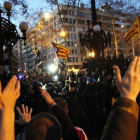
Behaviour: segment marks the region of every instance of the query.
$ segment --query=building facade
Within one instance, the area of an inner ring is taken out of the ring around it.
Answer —
[[[84,7],[84,4],[81,4],[80,7],[75,7],[63,5],[60,5],[60,7],[55,9],[52,13],[50,19],[44,20],[44,18],[41,19],[36,26],[36,27],[29,30],[28,33],[27,45],[26,46],[22,45],[22,49],[19,50],[22,52],[22,63],[25,70],[25,65],[28,72],[36,68],[35,65],[36,54],[37,50],[40,50],[41,54],[41,58],[44,71],[48,70],[49,65],[54,64],[58,65],[60,60],[61,61],[65,61],[62,59],[58,59],[54,49],[51,43],[52,41],[64,46],[70,49],[71,53],[68,58],[66,62],[66,65],[68,70],[81,68],[84,58],[88,57],[88,50],[81,48],[81,46],[79,42],[79,36],[77,32],[76,32],[78,28],[82,28],[83,30],[83,35],[85,34],[88,29],[87,22],[87,20],[92,20],[91,13],[91,9]],[[132,25],[130,24],[131,18],[130,20],[126,14],[125,16],[125,14],[121,16],[117,13],[115,13],[113,19],[110,15],[106,9],[105,5],[104,7],[97,8],[97,22],[101,21],[102,23],[102,28],[105,32],[109,30],[110,30],[112,38],[111,39],[111,48],[110,50],[109,45],[105,50],[105,54],[111,53],[113,55],[115,52],[117,47],[119,51],[127,52],[131,53],[131,51],[129,52],[128,48],[124,47],[124,43],[123,38],[126,32],[130,27]],[[60,35],[61,31],[63,31],[67,34],[64,36]],[[130,47],[131,49],[131,44]]]

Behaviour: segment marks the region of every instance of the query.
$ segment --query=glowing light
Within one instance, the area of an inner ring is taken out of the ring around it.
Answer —
[[[50,19],[51,18],[51,14],[49,13],[45,13],[44,16],[45,19]]]
[[[90,52],[89,53],[89,57],[95,57],[95,55],[94,51]]]
[[[124,28],[126,26],[122,25],[121,24],[121,28]]]
[[[58,80],[58,76],[56,74],[54,77],[54,80]]]
[[[56,71],[56,66],[53,64],[52,63],[49,67],[49,71],[53,73]]]
[[[66,32],[65,31],[61,31],[60,34],[60,36],[65,37],[66,36]]]

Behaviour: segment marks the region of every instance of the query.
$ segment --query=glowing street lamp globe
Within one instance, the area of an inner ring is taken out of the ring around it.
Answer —
[[[66,32],[65,31],[61,31],[60,34],[61,37],[65,37],[66,36]]]
[[[45,13],[44,16],[45,19],[50,19],[51,18],[51,14],[49,13]]]

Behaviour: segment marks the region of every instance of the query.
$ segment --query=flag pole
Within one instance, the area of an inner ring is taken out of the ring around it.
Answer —
[[[132,47],[133,53],[133,57],[135,57],[135,52],[134,45],[134,41],[132,37]]]

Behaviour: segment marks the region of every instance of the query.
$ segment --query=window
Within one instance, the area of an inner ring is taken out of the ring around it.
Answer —
[[[65,18],[65,22],[69,23],[68,22],[68,18]]]
[[[104,20],[111,21],[111,18],[107,17],[102,17],[101,20]]]
[[[71,62],[71,57],[68,57],[67,62]]]
[[[88,18],[92,18],[92,16],[90,15],[88,15]]]
[[[73,39],[73,34],[71,34],[71,39]]]
[[[73,23],[75,23],[75,19],[73,19]]]
[[[74,16],[74,11],[72,11],[72,16]]]
[[[77,42],[74,42],[74,46],[77,47]]]
[[[75,50],[75,54],[77,54],[77,50]]]
[[[76,31],[76,28],[74,26],[71,31]]]
[[[81,62],[83,62],[83,57],[81,57]]]
[[[76,57],[76,62],[78,62],[78,57]]]
[[[73,57],[73,62],[75,62],[75,57]]]
[[[82,17],[83,15],[84,17],[84,13],[82,12],[78,12],[78,16]]]
[[[71,16],[71,11],[70,12],[69,10],[68,15]]]
[[[72,54],[74,54],[74,50],[72,48]]]
[[[74,46],[74,42],[71,42],[71,46]]]
[[[63,9],[61,10],[61,14],[66,14],[67,16],[67,11]]]
[[[69,22],[72,23],[72,19],[70,17]]]
[[[70,46],[70,41],[67,41],[67,46]]]
[[[85,20],[78,20],[78,24],[85,24]]]
[[[76,34],[74,34],[74,39],[76,39]]]

